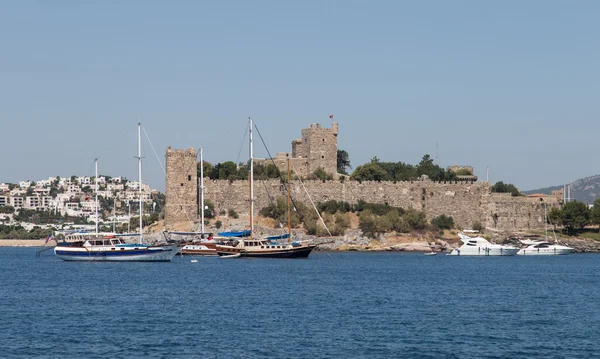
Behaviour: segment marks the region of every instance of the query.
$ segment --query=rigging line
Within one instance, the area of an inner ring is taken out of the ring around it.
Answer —
[[[552,228],[553,236],[554,234],[555,243],[558,243],[555,231],[554,232],[554,228]],[[547,220],[552,226],[553,227],[554,227],[551,220],[549,216],[547,216]]]
[[[154,147],[144,127],[142,127],[144,133],[146,137],[159,164],[162,171],[165,176],[166,179],[167,176],[166,171],[160,160]],[[187,212],[184,209],[183,213],[184,212],[189,222],[194,223]],[[182,208],[184,208],[180,198],[178,197],[180,196],[176,196],[178,203],[181,207]],[[176,193],[174,190],[175,188],[171,185],[171,189]]]
[[[256,124],[254,124],[254,128],[255,127],[264,146],[271,161],[276,168],[278,168],[273,158],[270,153],[269,149],[268,149],[264,140],[261,133]],[[298,215],[299,216],[302,223],[306,225],[306,223],[302,214],[298,209],[294,199],[291,195],[290,198],[292,204],[295,211]],[[286,192],[287,192],[288,188],[288,184],[287,184],[286,180],[284,180],[281,174],[281,171],[278,170],[278,176],[280,180],[283,185]]]
[[[247,125],[246,127],[245,125],[245,132],[240,145],[240,149],[239,149],[237,158],[235,164],[237,165],[239,161],[239,159],[245,143],[246,135],[247,135],[249,130]]]
[[[116,144],[120,142],[133,130],[137,128],[137,123],[136,125],[132,127],[128,130],[118,139],[109,147],[111,148]],[[104,157],[102,156],[109,152],[108,151],[104,151],[100,156],[96,156],[97,159]]]
[[[266,180],[265,182],[264,180],[260,182],[262,182],[268,197],[270,205],[275,206],[276,206],[276,202],[275,204],[273,198],[271,195],[266,184]],[[280,228],[283,227],[283,224],[281,220],[281,216],[278,216],[277,220],[279,221]]]
[[[313,201],[304,184],[301,178],[297,178],[300,182],[316,212],[323,225],[327,231],[330,237],[333,237],[328,228],[324,220],[321,216]],[[294,169],[295,173],[296,171],[293,165],[292,166],[292,168]]]

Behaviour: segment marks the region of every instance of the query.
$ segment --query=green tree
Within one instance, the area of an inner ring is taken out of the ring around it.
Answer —
[[[237,165],[231,161],[226,161],[228,162],[219,163],[215,165],[211,174],[209,177],[212,179],[235,179],[238,173]]]
[[[211,219],[215,217],[216,213],[215,211],[214,204],[208,199],[204,201],[205,206],[204,217],[207,218]]]
[[[386,181],[392,179],[390,175],[376,162],[371,161],[371,163],[359,166],[355,169],[351,176],[351,180],[362,181]]]
[[[548,219],[555,229],[557,225],[562,223],[563,219],[563,213],[560,207],[553,207],[548,211],[547,215]]]
[[[211,177],[211,176],[213,172],[214,168],[212,164],[206,161],[203,161],[204,164],[203,169],[203,175],[206,177]],[[199,161],[197,164],[197,173],[199,179],[201,175],[200,167],[201,169],[201,164]]]
[[[511,193],[512,196],[520,196],[522,195],[518,189],[517,187],[512,184],[505,184],[501,181],[499,181],[494,184],[491,189],[492,192],[501,193]]]
[[[403,217],[404,217],[412,229],[422,229],[426,227],[427,223],[426,217],[424,212],[418,211],[414,209],[410,208],[406,212]]]
[[[436,217],[431,221],[432,225],[433,225],[440,229],[450,229],[454,227],[454,222],[452,217],[443,214],[441,215]]]
[[[476,231],[482,232],[484,228],[480,221],[474,221],[472,224],[472,229]]]
[[[596,199],[593,203],[593,207],[590,210],[590,223],[597,225],[600,225],[600,199]],[[599,230],[600,232],[600,228],[599,226]]]
[[[352,168],[348,153],[347,151],[338,149],[337,152],[337,172],[343,174],[348,174],[347,171],[348,169]]]
[[[583,229],[589,222],[590,218],[590,212],[587,205],[585,203],[578,201],[573,201],[565,204],[562,209],[562,224],[566,229],[568,234],[573,235],[579,230]]]
[[[365,236],[370,237],[374,237],[376,230],[376,222],[377,216],[369,210],[365,210],[360,213],[359,218],[359,227]]]
[[[3,214],[11,214],[15,212],[15,208],[13,206],[8,205],[0,207],[0,213]]]
[[[315,177],[323,181],[330,180],[334,179],[332,175],[327,173],[322,167],[318,167],[313,173]]]

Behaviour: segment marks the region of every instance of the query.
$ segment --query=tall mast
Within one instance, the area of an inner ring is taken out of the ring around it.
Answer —
[[[249,118],[249,146],[250,168],[249,170],[250,184],[250,238],[252,241],[253,235],[253,228],[254,206],[254,195],[253,172],[253,142],[252,135],[253,125],[252,120],[253,119]]]
[[[116,233],[116,201],[113,200],[113,232]]]
[[[203,235],[205,230],[204,219],[204,186],[203,179],[204,175],[203,170],[203,148],[201,145],[200,150],[200,176],[201,202],[201,231]]]
[[[292,241],[291,240],[291,183],[290,164],[290,160],[288,156],[287,160],[288,180],[287,189],[289,190],[287,191],[288,197],[288,235],[289,233],[288,242]]]
[[[97,235],[98,233],[98,224],[99,220],[98,215],[98,205],[99,207],[98,198],[98,158],[96,158],[95,161],[95,218],[96,216],[95,225],[95,231]]]
[[[139,223],[139,243],[142,244],[143,214],[142,188],[142,164],[141,141],[141,122],[138,122],[138,166],[139,188],[139,216],[140,214]]]
[[[545,217],[544,215],[545,223],[545,240],[548,241],[548,222],[547,213],[547,209],[545,201],[544,202],[544,209]]]

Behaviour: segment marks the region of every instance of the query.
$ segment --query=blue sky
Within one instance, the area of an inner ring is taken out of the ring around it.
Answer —
[[[162,161],[166,146],[205,148],[205,159],[213,163],[237,159],[249,115],[256,121],[272,153],[292,150],[290,142],[314,121],[329,127],[331,113],[340,126],[339,147],[347,151],[354,166],[378,156],[381,160],[417,163],[425,152],[435,156],[437,142],[439,165],[470,164],[482,180],[487,166],[492,180],[513,183],[523,190],[565,183],[600,172],[596,161],[598,151],[600,74],[599,22],[600,1],[575,1],[259,1],[0,1],[0,117],[2,127],[0,145],[0,182],[41,179],[50,176],[93,175],[93,159],[99,157],[100,173],[137,178],[135,125],[140,119]],[[164,176],[148,142],[144,143],[144,178],[155,188],[164,189]],[[257,143],[257,157],[266,156],[264,149]],[[240,160],[248,159],[245,146]]]

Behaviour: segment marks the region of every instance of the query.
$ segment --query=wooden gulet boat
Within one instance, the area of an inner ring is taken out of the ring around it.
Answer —
[[[316,245],[310,245],[298,242],[293,242],[291,238],[290,174],[290,164],[288,158],[288,234],[287,243],[273,242],[267,239],[257,239],[253,238],[253,217],[254,213],[253,180],[253,170],[252,121],[250,118],[249,125],[250,159],[250,167],[249,171],[250,181],[250,238],[238,240],[236,239],[228,241],[223,244],[217,244],[216,249],[219,256],[233,258],[233,256],[263,258],[307,258]]]

